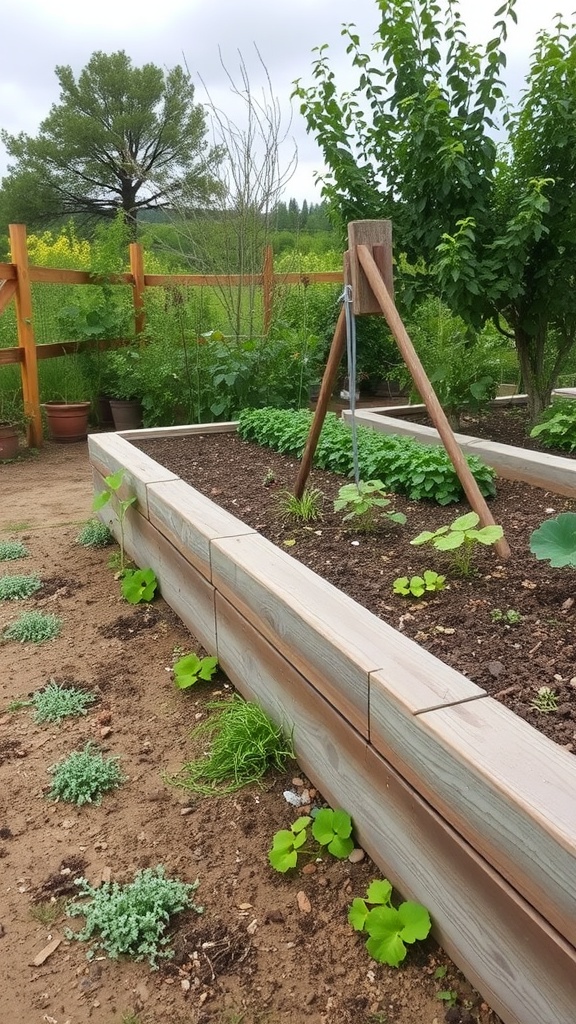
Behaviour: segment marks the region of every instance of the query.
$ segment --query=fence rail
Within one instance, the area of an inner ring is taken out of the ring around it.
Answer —
[[[39,392],[38,361],[81,351],[102,350],[129,345],[133,339],[123,338],[104,340],[67,340],[38,345],[35,338],[32,284],[87,285],[120,285],[131,287],[135,337],[141,337],[145,327],[145,289],[153,287],[175,288],[180,287],[258,287],[262,289],[264,335],[270,331],[276,288],[281,285],[339,284],[343,282],[343,271],[308,273],[275,273],[271,246],[266,246],[261,273],[251,275],[161,274],[145,274],[144,253],[140,243],[130,243],[130,272],[100,275],[78,270],[31,266],[28,259],[26,226],[18,224],[9,226],[11,262],[0,263],[0,316],[14,298],[16,309],[17,345],[0,349],[0,366],[14,364],[20,367],[24,413],[27,418],[27,443],[37,448],[44,442]]]

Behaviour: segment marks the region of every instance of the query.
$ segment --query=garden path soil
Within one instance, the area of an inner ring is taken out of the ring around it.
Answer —
[[[497,1020],[431,939],[410,953],[407,966],[396,970],[372,962],[346,921],[347,905],[378,873],[367,858],[358,865],[327,860],[289,878],[275,874],[265,857],[274,831],[289,824],[296,815],[281,795],[286,788],[302,789],[295,763],[283,777],[268,777],[264,788],[249,787],[232,796],[195,801],[163,780],[197,752],[189,730],[203,716],[206,700],[229,692],[224,676],[197,693],[176,693],[168,672],[175,648],[200,651],[199,645],[160,598],[151,607],[129,606],[119,600],[117,586],[107,565],[108,552],[82,548],[74,543],[79,523],[90,517],[91,479],[85,444],[59,447],[48,443],[39,455],[0,466],[0,539],[21,538],[31,552],[27,560],[1,563],[1,573],[38,571],[45,585],[33,599],[0,603],[0,631],[24,609],[51,611],[62,617],[62,635],[46,644],[0,644],[0,1018],[10,1024],[234,1024],[283,1024],[305,1020],[311,1024],[459,1024],[497,1024]],[[144,963],[98,959],[88,964],[84,945],[65,939],[66,918],[62,907],[80,873],[96,885],[102,878],[129,882],[137,869],[160,864],[185,881],[201,880],[195,899],[206,907],[203,916],[188,911],[177,917],[171,930],[176,957],[155,973]],[[96,807],[54,803],[47,798],[49,766],[90,739],[119,760],[128,781]],[[29,707],[9,712],[9,703],[44,686],[51,677],[89,689],[98,699],[85,717],[49,726],[35,725]],[[447,1012],[436,996],[439,989],[457,991],[459,1004]],[[42,964],[33,963],[54,938],[63,940]],[[309,899],[310,912],[299,908],[300,891]],[[433,972],[445,964],[447,976],[435,981]]]
[[[470,510],[468,505],[441,506],[394,496],[390,509],[404,512],[408,522],[403,528],[384,522],[377,532],[366,536],[345,528],[341,514],[332,512],[333,500],[344,480],[332,474],[314,469],[308,484],[323,491],[323,520],[307,525],[283,522],[278,513],[279,495],[293,486],[297,471],[296,461],[242,440],[233,433],[144,441],[138,447],[273,541],[383,619],[477,683],[527,721],[571,752],[576,749],[576,569],[551,569],[546,562],[538,562],[529,550],[530,533],[547,517],[576,508],[573,500],[519,483],[498,480],[497,496],[489,502],[495,521],[503,526],[513,557],[502,563],[491,548],[480,547],[475,575],[461,579],[451,569],[449,557],[428,546],[413,547],[407,542],[424,530],[434,530]],[[420,575],[428,568],[447,575],[447,588],[425,600],[394,596],[391,588],[396,577]],[[555,713],[544,713],[532,707],[540,687],[554,689],[559,707]]]

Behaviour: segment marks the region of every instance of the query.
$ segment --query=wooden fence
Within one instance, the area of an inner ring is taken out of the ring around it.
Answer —
[[[143,249],[139,243],[129,244],[130,272],[107,275],[94,275],[87,271],[31,266],[28,257],[25,225],[16,224],[9,227],[12,263],[0,263],[0,315],[14,298],[16,308],[17,346],[0,349],[0,366],[15,363],[20,366],[24,412],[27,418],[27,443],[37,448],[44,442],[39,393],[38,360],[76,353],[81,350],[114,348],[129,344],[132,339],[119,338],[102,341],[65,340],[37,346],[35,337],[32,284],[121,285],[130,287],[132,292],[135,337],[141,336],[145,326],[145,289],[151,287],[262,287],[264,334],[270,330],[276,287],[280,285],[342,283],[342,271],[311,273],[274,273],[272,247],[266,247],[261,273],[253,275],[216,275],[188,274],[162,275],[145,273]]]

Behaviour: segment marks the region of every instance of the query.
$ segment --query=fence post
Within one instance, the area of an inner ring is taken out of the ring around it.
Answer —
[[[145,324],[144,293],[145,286],[144,279],[144,274],[143,253],[142,246],[137,242],[132,242],[129,247],[130,261],[130,269],[134,279],[132,287],[134,314],[135,331],[137,339],[141,342]]]
[[[262,279],[263,291],[263,334],[268,335],[272,321],[274,298],[274,279],[273,250],[271,245],[265,247]]]
[[[11,260],[16,267],[17,279],[17,286],[14,298],[16,307],[18,346],[22,351],[23,358],[20,364],[24,412],[27,417],[27,442],[29,446],[40,447],[43,442],[42,422],[40,406],[37,356],[33,325],[32,297],[26,237],[26,227],[22,224],[10,224],[9,229]]]

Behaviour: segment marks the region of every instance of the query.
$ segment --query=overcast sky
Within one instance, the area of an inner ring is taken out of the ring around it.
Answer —
[[[60,95],[54,72],[55,65],[70,65],[77,74],[97,49],[109,53],[123,48],[135,64],[151,62],[168,68],[185,61],[197,84],[196,98],[201,102],[204,95],[198,73],[206,83],[215,102],[227,109],[229,92],[217,53],[220,47],[226,65],[233,73],[240,49],[250,70],[252,84],[258,86],[259,70],[254,55],[255,43],[270,73],[273,86],[289,118],[289,97],[295,77],[311,82],[312,48],[326,42],[330,44],[333,67],[343,88],[351,84],[349,64],[340,35],[341,23],[354,22],[366,47],[380,21],[377,0],[162,0],[154,4],[141,0],[17,0],[4,15],[0,37],[0,126],[12,133],[34,133]],[[576,0],[518,0],[519,27],[512,33],[509,45],[509,75],[513,91],[520,88],[537,30],[551,25],[552,11],[571,12]],[[289,186],[287,194],[317,202],[320,197],[313,184],[313,171],[321,169],[321,157],[313,140],[306,135],[304,121],[296,110],[290,127],[299,151],[298,169]],[[494,19],[491,12],[499,7],[498,0],[462,0],[462,9],[468,25],[470,38],[479,41],[486,39]],[[6,155],[0,143],[0,175],[6,172]]]

